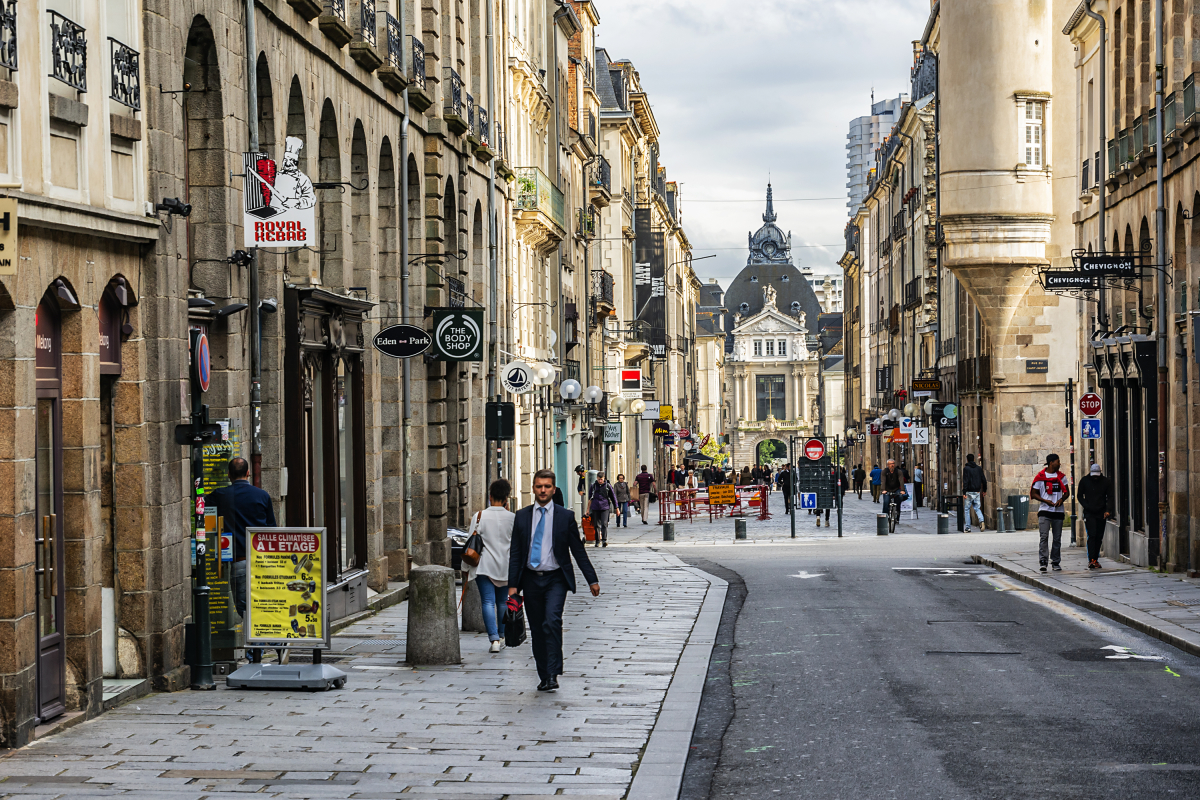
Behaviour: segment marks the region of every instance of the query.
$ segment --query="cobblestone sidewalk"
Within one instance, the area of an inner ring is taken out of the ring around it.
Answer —
[[[1086,548],[1064,547],[1062,551],[1062,571],[1042,574],[1039,569],[1036,530],[1029,534],[1034,549],[995,555],[988,554],[975,556],[977,560],[1030,584],[1141,631],[1195,655],[1200,655],[1200,580],[1185,578],[1178,574],[1161,573],[1102,558],[1102,571],[1087,570]]]
[[[330,658],[350,675],[346,689],[321,693],[257,692],[219,688],[213,693],[185,692],[149,696],[0,758],[0,797],[37,795],[46,798],[136,797],[163,800],[261,795],[278,798],[391,798],[412,796],[481,800],[570,796],[598,798],[623,798],[654,727],[682,653],[686,671],[694,671],[700,655],[688,641],[711,584],[707,578],[670,556],[632,548],[603,550],[593,555],[604,593],[596,600],[586,594],[569,596],[565,617],[565,671],[558,693],[538,693],[530,644],[491,655],[485,634],[462,634],[463,663],[457,667],[412,669],[403,664],[407,603],[389,609],[337,635]],[[720,612],[705,608],[706,631],[696,631],[711,644]],[[680,753],[665,759],[682,767],[687,737]],[[646,752],[663,752],[657,736]],[[662,712],[678,723],[678,708]]]

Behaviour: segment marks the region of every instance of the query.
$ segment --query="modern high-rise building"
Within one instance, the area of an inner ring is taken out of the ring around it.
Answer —
[[[883,139],[889,135],[900,114],[903,105],[908,99],[908,95],[902,93],[898,97],[871,103],[871,115],[856,118],[850,122],[846,146],[848,183],[848,210],[852,216],[867,195],[869,173],[875,162],[875,153]]]

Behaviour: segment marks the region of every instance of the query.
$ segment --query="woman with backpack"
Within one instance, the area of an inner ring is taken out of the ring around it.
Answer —
[[[597,474],[596,479],[589,492],[589,510],[595,531],[595,547],[607,547],[607,528],[609,519],[613,509],[617,508],[617,501],[611,485],[606,480],[603,472]]]

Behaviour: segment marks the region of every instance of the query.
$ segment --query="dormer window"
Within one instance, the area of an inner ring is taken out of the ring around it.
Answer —
[[[790,281],[790,277],[788,275],[784,275],[782,276],[781,277],[781,282],[786,283]]]
[[[799,313],[801,309],[801,305],[799,301],[793,301],[790,306],[792,313]]]
[[[742,302],[739,307],[740,313],[744,314],[748,313],[749,309],[749,304],[746,302]]]

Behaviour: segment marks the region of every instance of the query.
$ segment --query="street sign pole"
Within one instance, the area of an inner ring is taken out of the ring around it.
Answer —
[[[794,468],[795,460],[795,436],[789,436],[789,486],[787,490],[790,502],[790,516],[791,538],[796,538],[796,477]]]
[[[1072,539],[1077,547],[1083,544],[1082,538],[1077,526],[1077,504],[1076,500],[1075,451],[1074,406],[1074,398],[1075,392],[1073,378],[1068,378],[1066,392],[1066,424],[1068,429],[1070,449],[1071,486],[1071,496],[1072,502],[1071,523]]]
[[[835,500],[837,504],[838,538],[842,538],[843,532],[843,500],[842,471],[843,467],[835,463],[834,466],[837,478],[836,495]],[[840,436],[835,436],[835,450],[841,457]]]

